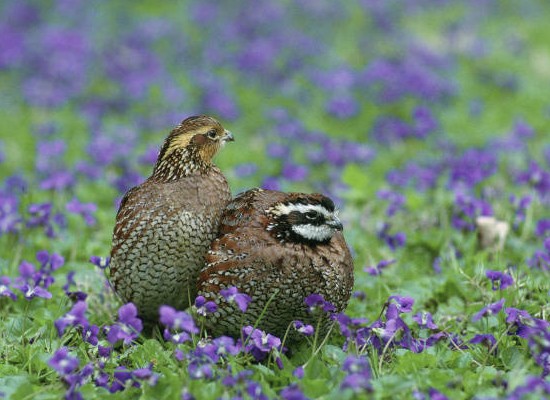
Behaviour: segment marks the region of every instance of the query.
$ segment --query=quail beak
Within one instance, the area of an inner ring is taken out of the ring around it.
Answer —
[[[222,143],[231,142],[235,140],[233,135],[230,131],[226,130],[225,129],[224,134],[222,137]]]
[[[343,229],[343,226],[341,222],[338,217],[334,216],[329,220],[325,223],[329,226],[335,230],[340,231],[344,230]]]

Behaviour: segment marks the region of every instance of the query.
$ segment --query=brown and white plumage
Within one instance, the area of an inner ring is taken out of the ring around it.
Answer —
[[[345,309],[351,294],[354,280],[352,258],[341,231],[342,226],[334,212],[334,204],[330,199],[320,194],[286,193],[271,190],[253,189],[242,194],[229,203],[222,217],[219,237],[213,242],[206,258],[207,264],[199,276],[198,294],[218,303],[218,310],[207,319],[207,327],[213,335],[223,334],[238,337],[242,326],[255,324],[264,312],[258,327],[280,337],[284,335],[289,324],[295,320],[316,323],[307,312],[304,299],[312,293],[322,294],[326,300],[334,304],[338,312]],[[234,286],[253,298],[245,315],[233,306],[220,298],[220,290]],[[270,300],[269,306],[263,311]]]
[[[114,289],[124,302],[132,302],[137,306],[140,317],[148,321],[156,321],[159,306],[165,304],[181,309],[187,307],[196,294],[196,280],[211,242],[217,234],[221,213],[231,198],[229,186],[221,171],[212,162],[212,158],[225,143],[234,137],[213,118],[208,116],[195,116],[186,119],[168,135],[160,152],[152,175],[143,183],[129,190],[123,198],[117,214],[112,243],[110,270],[110,281]]]

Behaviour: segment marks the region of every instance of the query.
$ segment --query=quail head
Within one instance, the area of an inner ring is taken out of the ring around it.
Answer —
[[[332,200],[320,194],[286,193],[271,190],[253,189],[239,195],[229,203],[222,217],[219,236],[212,243],[198,281],[198,294],[219,304],[217,311],[207,317],[206,326],[210,334],[239,337],[241,326],[252,325],[283,338],[290,323],[295,320],[317,325],[317,316],[309,314],[303,299],[312,294],[320,294],[340,312],[344,310],[350,297],[354,281],[352,257],[342,234],[342,224],[335,214],[335,208]],[[244,314],[220,297],[220,291],[233,286],[253,298]],[[319,324],[322,335],[327,331],[329,318],[325,318],[324,322]],[[291,333],[289,337],[290,342],[298,338]]]
[[[202,115],[188,118],[170,132],[161,149],[152,175],[143,183],[129,190],[123,198],[117,214],[112,243],[110,270],[110,281],[115,291],[124,302],[132,302],[137,306],[140,317],[146,321],[157,322],[159,306],[166,304],[179,309],[186,308],[196,295],[196,281],[211,242],[216,237],[222,211],[231,199],[230,189],[224,175],[212,162],[212,158],[225,143],[234,140],[232,134],[221,126],[219,122],[211,117]]]

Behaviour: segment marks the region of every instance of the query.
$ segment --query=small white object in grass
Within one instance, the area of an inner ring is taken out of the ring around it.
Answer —
[[[499,221],[493,217],[487,216],[481,216],[476,218],[475,223],[477,227],[479,244],[482,249],[490,249],[499,251],[503,249],[506,238],[510,228],[510,224],[504,221]]]

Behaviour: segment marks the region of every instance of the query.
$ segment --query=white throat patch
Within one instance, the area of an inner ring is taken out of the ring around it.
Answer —
[[[292,230],[297,234],[308,240],[316,241],[321,242],[329,240],[333,235],[335,231],[334,229],[327,225],[299,224],[301,225],[293,225]]]

